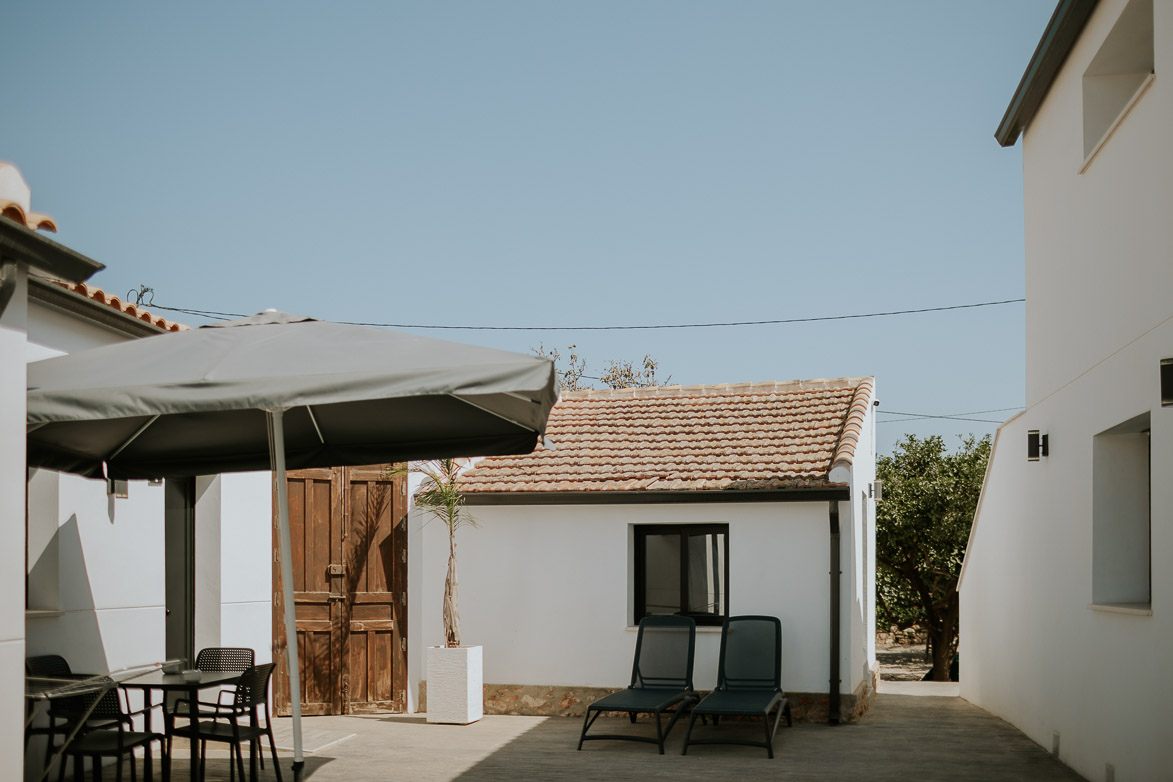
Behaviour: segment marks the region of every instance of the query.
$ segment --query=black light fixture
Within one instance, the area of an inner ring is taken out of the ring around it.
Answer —
[[[1028,430],[1028,461],[1037,461],[1042,457],[1048,456],[1049,446],[1047,434],[1040,434],[1039,430]]]
[[[1160,373],[1161,403],[1163,407],[1173,406],[1173,358],[1165,358],[1160,361]]]

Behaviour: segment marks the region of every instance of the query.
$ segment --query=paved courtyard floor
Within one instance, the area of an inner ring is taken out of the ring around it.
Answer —
[[[835,726],[802,724],[778,729],[775,760],[768,760],[764,750],[738,746],[697,746],[680,756],[685,723],[677,724],[661,757],[652,744],[601,741],[585,744],[582,752],[574,750],[581,724],[578,719],[490,716],[471,726],[428,725],[422,715],[383,715],[305,718],[306,779],[315,782],[472,782],[482,780],[631,780],[658,779],[753,782],[757,780],[789,780],[800,782],[973,780],[983,782],[1072,780],[1082,779],[1010,725],[954,695],[948,684],[925,688],[911,683],[886,687],[860,724]],[[292,782],[289,766],[289,719],[276,720],[279,749],[286,782]],[[208,780],[228,780],[228,761],[222,753],[209,759]],[[647,731],[651,726],[644,720],[632,727],[625,719],[612,719],[605,728],[606,732]],[[174,779],[186,779],[187,760],[176,758]],[[722,723],[721,732],[750,727]],[[268,763],[261,779],[275,779]]]

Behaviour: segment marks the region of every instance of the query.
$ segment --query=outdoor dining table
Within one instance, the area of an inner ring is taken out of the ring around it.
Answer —
[[[181,673],[167,673],[157,670],[123,682],[119,682],[119,686],[128,689],[138,689],[144,692],[144,708],[151,705],[152,691],[164,692],[162,707],[166,708],[166,694],[175,692],[184,693],[189,703],[189,713],[193,717],[189,722],[188,736],[191,748],[190,773],[191,782],[198,782],[200,751],[197,737],[198,690],[235,683],[240,677],[240,671],[197,671],[200,677],[189,680]],[[152,732],[151,719],[151,711],[147,711],[145,731]],[[176,735],[182,736],[185,732],[177,731]]]

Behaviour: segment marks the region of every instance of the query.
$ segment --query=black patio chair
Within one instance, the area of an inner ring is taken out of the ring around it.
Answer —
[[[641,620],[638,631],[631,682],[628,688],[605,697],[588,706],[577,749],[587,740],[630,740],[657,744],[660,754],[664,754],[664,740],[686,708],[699,700],[693,685],[693,669],[696,625],[692,618],[677,616],[649,616]],[[603,712],[626,712],[633,725],[639,713],[653,714],[656,721],[656,737],[619,734],[597,734],[588,736],[587,731]],[[671,710],[672,715],[666,730],[662,728],[661,715]]]
[[[722,629],[717,688],[694,707],[681,753],[685,755],[690,744],[737,744],[766,748],[769,758],[773,758],[773,741],[780,719],[784,714],[788,726],[792,725],[790,706],[781,689],[781,623],[778,618],[767,616],[739,616],[726,618]],[[713,718],[713,729],[717,730],[721,716],[762,716],[765,728],[765,742],[734,738],[714,738],[692,739],[691,735],[697,716]],[[771,727],[769,714],[775,710],[776,714]]]
[[[262,737],[267,737],[277,780],[281,782],[282,777],[277,755],[268,703],[269,684],[275,664],[270,663],[247,668],[238,679],[232,704],[214,706],[211,720],[202,719],[205,713],[201,710],[196,726],[197,739],[201,742],[201,781],[204,777],[206,758],[206,743],[210,741],[231,744],[230,779],[233,779],[233,769],[239,772],[241,782],[244,776],[242,744],[247,742],[250,752],[250,778],[255,779],[258,754],[263,756],[263,751],[257,752]],[[264,723],[259,720],[263,711]],[[232,759],[237,763],[233,768]]]
[[[245,647],[207,647],[200,650],[196,657],[195,668],[201,671],[220,671],[243,672],[255,664],[255,650]],[[235,686],[226,686],[217,692],[217,702],[198,701],[196,705],[196,718],[213,718],[219,714],[219,708],[233,704]],[[177,718],[190,719],[190,703],[185,699],[179,699],[173,705],[172,709],[164,715],[168,740],[168,751],[170,751],[172,736],[175,732],[173,720]]]
[[[79,733],[65,746],[64,753],[74,759],[74,779],[80,782],[83,776],[82,758],[90,757],[93,780],[102,780],[101,757],[117,757],[116,782],[123,780],[123,756],[130,755],[130,780],[136,780],[135,751],[139,746],[144,748],[144,779],[149,782],[153,775],[151,744],[158,741],[162,750],[162,777],[165,781],[170,776],[169,755],[165,747],[163,734],[133,730],[133,716],[147,714],[151,707],[132,712],[125,700],[126,694],[111,679],[107,689],[67,697],[60,699],[58,713],[66,718],[69,725],[76,725],[79,720],[102,721],[113,727],[89,729]],[[64,769],[63,762],[57,778],[62,779]]]
[[[32,735],[42,735],[46,737],[45,757],[44,761],[46,768],[51,761],[58,736],[64,738],[72,732],[71,713],[64,712],[60,700],[50,700],[46,711],[47,724],[26,727],[25,736],[25,746],[26,750]],[[47,654],[26,658],[26,676],[42,679],[73,680],[91,678],[91,674],[73,672],[69,663],[64,657],[54,654]],[[116,726],[111,720],[91,715],[81,730]],[[28,708],[33,709],[35,705],[30,703]]]

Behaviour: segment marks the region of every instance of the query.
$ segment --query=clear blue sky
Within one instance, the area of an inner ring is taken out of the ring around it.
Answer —
[[[1054,0],[795,2],[470,2],[18,3],[0,9],[5,45],[0,158],[18,164],[33,190],[33,207],[58,219],[60,241],[108,265],[93,282],[114,293],[150,285],[156,304],[248,314],[271,307],[340,321],[525,326],[662,324],[814,317],[972,303],[1023,297],[1021,151],[999,149],[992,135],[1054,6]],[[881,411],[951,414],[1019,406],[1023,400],[1023,304],[867,320],[726,328],[596,332],[425,331],[420,333],[523,351],[576,343],[596,375],[606,359],[654,356],[674,382],[692,384],[876,374]],[[993,424],[952,421],[881,422],[882,453],[904,433],[987,433]],[[972,417],[1004,419],[1011,411]]]

